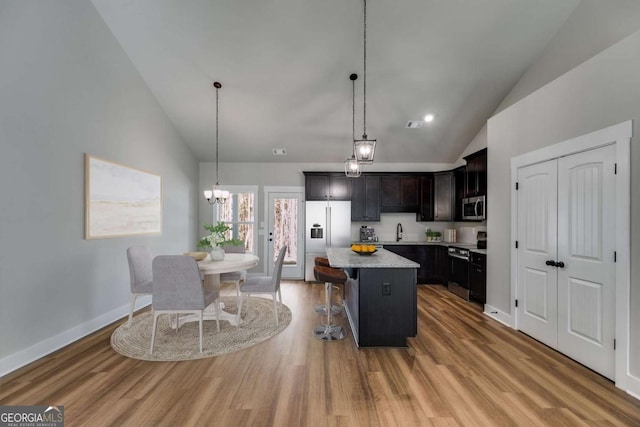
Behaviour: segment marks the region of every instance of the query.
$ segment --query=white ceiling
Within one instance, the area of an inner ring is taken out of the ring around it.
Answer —
[[[215,161],[215,92],[212,81],[220,81],[220,162],[341,162],[351,154],[351,72],[359,73],[356,89],[356,136],[362,135],[363,0],[93,0],[93,3],[186,143],[190,145],[200,161]],[[367,134],[378,141],[376,161],[387,163],[450,163],[456,160],[527,68],[534,62],[580,0],[367,0]],[[420,120],[428,111],[437,117],[432,123],[420,129],[405,129],[408,120]],[[287,157],[273,157],[271,149],[286,148]]]

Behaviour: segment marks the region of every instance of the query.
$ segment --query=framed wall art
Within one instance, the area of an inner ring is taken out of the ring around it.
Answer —
[[[129,167],[85,154],[85,239],[94,239],[149,234],[161,234],[162,228],[162,193],[161,176],[152,173]]]

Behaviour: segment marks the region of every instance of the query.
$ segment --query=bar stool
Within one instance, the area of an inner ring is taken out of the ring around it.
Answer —
[[[330,265],[328,258],[322,257],[315,257],[314,262],[316,266],[320,266],[328,268],[332,268]],[[319,304],[314,307],[314,311],[318,314],[325,316],[327,315],[327,310],[328,304]],[[331,310],[333,315],[337,315],[337,314],[341,313],[342,309],[341,307],[335,304],[331,304]],[[314,274],[316,281],[325,281],[319,279],[316,274],[314,269]]]
[[[325,306],[330,308],[331,304],[333,285],[345,284],[347,277],[346,273],[339,269],[321,266],[314,266],[314,274],[318,281],[325,281]],[[324,341],[334,341],[343,339],[345,336],[342,326],[333,324],[332,321],[333,310],[327,310],[327,320],[326,324],[322,324],[314,328],[313,334],[317,338]]]

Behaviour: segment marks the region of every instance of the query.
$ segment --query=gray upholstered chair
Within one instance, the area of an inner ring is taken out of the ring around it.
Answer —
[[[130,282],[131,298],[129,318],[127,324],[131,325],[137,296],[152,295],[152,267],[153,255],[149,248],[145,246],[132,246],[127,249],[127,257],[130,275]]]
[[[253,294],[270,294],[273,299],[275,319],[278,325],[278,313],[276,295],[277,294],[281,303],[282,303],[282,299],[280,285],[283,263],[287,246],[283,246],[280,250],[274,266],[274,271],[272,276],[249,277],[240,287],[240,294],[237,317],[238,325],[240,324],[242,307],[243,294],[245,294],[249,297]],[[249,300],[247,300],[247,308],[249,305]]]
[[[203,286],[198,266],[193,257],[177,255],[164,255],[155,257],[152,264],[153,274],[153,327],[151,345],[151,354],[153,352],[157,323],[157,318],[162,314],[169,314],[192,313],[199,317],[200,353],[203,349],[203,310],[212,303],[216,301],[216,324],[219,332],[219,315],[220,311],[219,300],[219,289],[208,289]]]
[[[240,282],[246,280],[247,273],[244,269],[240,271],[230,272],[220,274],[220,283],[226,283],[231,282],[236,284],[236,296],[239,296],[240,286]],[[242,245],[225,245],[222,247],[226,253],[245,253],[244,241]]]

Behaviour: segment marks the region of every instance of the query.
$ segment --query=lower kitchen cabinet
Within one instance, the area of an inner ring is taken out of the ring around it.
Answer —
[[[449,279],[448,274],[448,247],[446,246],[436,245],[438,246],[434,246],[435,254],[435,260],[434,264],[436,269],[435,274],[438,283],[444,284],[446,285]]]
[[[426,257],[425,261],[425,277],[422,283],[431,284],[447,284],[447,273],[448,269],[447,266],[448,254],[446,246],[436,245],[424,245]]]
[[[470,297],[482,303],[486,303],[486,255],[474,252],[470,252],[469,279],[469,285]]]
[[[420,268],[417,271],[417,284],[447,284],[447,264],[448,254],[446,246],[436,245],[424,245],[385,245],[384,248],[403,257],[411,260],[420,264]]]
[[[425,246],[419,245],[385,245],[384,248],[398,255],[420,264],[420,267],[417,271],[417,283],[420,284],[425,283],[427,276],[427,270],[428,266],[426,259]]]

